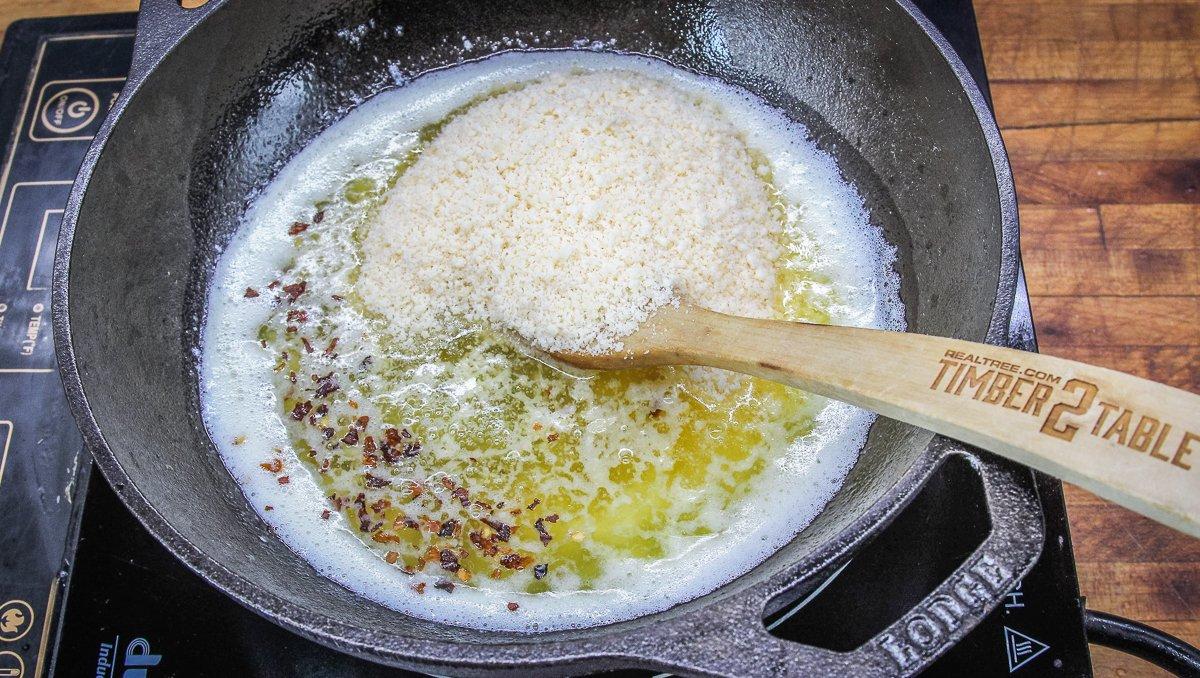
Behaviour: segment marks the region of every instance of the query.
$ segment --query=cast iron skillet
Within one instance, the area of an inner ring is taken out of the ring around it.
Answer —
[[[746,0],[551,1],[217,0],[189,11],[169,0],[144,0],[131,73],[123,95],[87,155],[64,217],[55,269],[54,324],[60,366],[72,408],[99,466],[128,507],[157,538],[191,568],[247,607],[311,639],[376,661],[442,673],[564,673],[637,666],[688,673],[748,676],[787,673],[906,674],[918,671],[971,629],[1035,562],[1044,535],[1030,473],[893,421],[879,420],[847,482],[818,519],[766,562],[717,590],[661,613],[602,627],[538,634],[484,632],[418,620],[362,599],[323,577],[281,543],[253,511],[215,452],[198,415],[196,348],[212,264],[250,200],[300,148],[354,106],[423,72],[506,49],[591,47],[649,55],[747,88],[806,124],[864,194],[873,219],[896,246],[909,324],[914,331],[1003,343],[1015,285],[1017,223],[1011,176],[995,125],[976,86],[940,34],[905,0]],[[888,522],[948,455],[966,455],[978,470],[987,497],[992,532],[962,566],[911,611],[855,651],[840,653],[784,641],[767,634],[760,618],[813,588]]]

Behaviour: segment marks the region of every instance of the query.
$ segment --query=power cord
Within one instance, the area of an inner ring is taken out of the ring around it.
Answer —
[[[1084,624],[1088,642],[1103,646],[1136,656],[1184,678],[1200,678],[1200,650],[1171,635],[1141,623],[1106,613],[1086,609],[1084,617]]]

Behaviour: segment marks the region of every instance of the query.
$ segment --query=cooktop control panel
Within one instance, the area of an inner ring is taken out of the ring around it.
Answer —
[[[18,22],[7,32],[0,60],[0,129],[11,131],[0,168],[0,677],[41,676],[47,664],[55,614],[67,572],[64,565],[74,544],[77,486],[89,467],[80,436],[69,413],[57,373],[51,330],[50,291],[57,234],[73,180],[86,149],[121,89],[132,48],[131,30],[86,30],[48,35],[34,22]]]

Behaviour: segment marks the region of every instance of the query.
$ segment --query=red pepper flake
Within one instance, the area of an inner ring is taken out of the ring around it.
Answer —
[[[551,514],[547,515],[544,519],[548,522],[555,523],[559,520],[559,515],[555,513],[556,514]]]
[[[424,493],[424,488],[419,484],[415,483],[411,483],[409,487],[409,493],[412,498],[416,498],[420,496]]]
[[[436,588],[450,593],[454,591],[455,585],[451,582],[447,580],[442,579],[435,583],[434,586]]]
[[[397,529],[410,529],[419,530],[420,526],[418,522],[410,517],[401,515],[397,517],[392,526]]]
[[[425,591],[426,586],[426,582],[420,582],[413,585],[412,588],[417,594],[423,595]]]
[[[323,209],[315,213],[312,219],[313,223],[319,224],[324,220],[325,216],[325,210]]]
[[[357,418],[355,424],[359,430],[364,430],[369,423],[369,416],[364,415]],[[353,401],[350,402],[353,403]]]
[[[552,442],[556,441],[559,437],[559,433],[552,433],[546,436],[547,443],[548,442]]]
[[[374,455],[368,454],[364,452],[362,457],[364,466],[375,468],[378,462],[378,458]]]
[[[312,379],[316,382],[317,386],[315,390],[314,395],[319,398],[323,398],[336,391],[341,387],[332,371],[324,376],[311,375]]]
[[[496,555],[498,548],[495,544],[495,540],[490,538],[484,538],[478,531],[472,531],[469,535],[470,542],[485,555],[490,557]]]
[[[341,438],[342,443],[350,446],[357,445],[359,441],[359,436],[357,428],[350,428],[346,434],[346,435]]]
[[[379,449],[385,462],[389,464],[393,464],[399,461],[400,457],[385,441],[380,445]]]
[[[381,532],[372,533],[372,540],[378,543],[397,543],[401,541],[398,536]]]
[[[294,384],[297,383],[297,376],[295,372],[290,370],[288,380],[289,378],[290,383]]]
[[[533,573],[536,580],[540,580],[544,578],[547,574],[548,570],[548,564],[539,564],[534,566]]]
[[[534,525],[543,546],[548,545],[552,538],[552,536],[548,532],[545,527],[543,518],[539,518],[535,521]]]
[[[306,281],[299,281],[299,282],[283,286],[283,292],[287,295],[289,303],[295,302],[306,290]]]
[[[451,493],[454,498],[458,499],[463,507],[468,507],[470,500],[468,491],[463,487],[458,487]]]
[[[321,516],[322,519],[327,520],[329,519],[331,515],[331,511],[328,509],[326,509],[322,511]]]
[[[543,427],[541,423],[539,422],[534,422],[532,426],[533,430],[536,431],[540,431]]]
[[[272,511],[274,507],[271,505],[265,505],[264,507],[264,511]]]
[[[277,480],[280,485],[284,485],[289,484],[290,480],[289,476],[280,476]]]
[[[519,609],[519,604],[515,602],[508,602],[506,606],[508,610],[514,612]]]
[[[438,536],[445,538],[453,537],[459,531],[460,527],[458,521],[454,519],[450,519],[443,523],[438,533]]]
[[[660,408],[656,408],[650,412],[649,415],[651,418],[656,419],[660,418],[661,416],[665,414],[664,410]]]
[[[376,513],[378,513],[385,510],[391,506],[391,502],[386,498],[382,498],[374,502],[371,506],[371,510]]]
[[[326,440],[331,439],[335,434],[335,429],[331,427],[323,427],[321,430],[323,438]]]
[[[279,473],[283,468],[283,462],[279,459],[274,459],[270,462],[260,464],[260,467],[269,472],[274,473]]]
[[[384,432],[385,441],[389,445],[395,447],[401,445],[402,441],[398,429],[394,428],[387,428]]]
[[[516,570],[523,570],[533,562],[533,557],[523,556],[516,553],[510,553],[501,557],[500,562],[505,568]]]
[[[440,552],[440,563],[442,568],[448,571],[456,572],[460,569],[460,564],[457,556],[451,549],[442,549]]]
[[[327,413],[329,408],[327,404],[322,403],[315,408],[314,412],[319,416],[323,416]]]
[[[405,442],[402,448],[402,455],[405,457],[413,457],[418,455],[422,448],[421,443],[413,441],[415,442]]]
[[[384,442],[381,447],[385,460],[390,463],[394,463],[399,460],[399,456],[412,457],[417,456],[421,449],[420,443],[415,441],[410,442],[406,440],[412,437],[407,429],[399,430],[395,428],[387,428],[384,432]],[[398,447],[401,451],[398,456],[394,451]],[[453,484],[447,486],[448,489],[453,487]]]
[[[364,443],[364,454],[372,454],[377,450],[373,436],[366,436]]]
[[[344,301],[344,297],[341,296],[337,294],[331,294],[331,298],[335,301],[340,302]]]
[[[261,340],[260,341],[260,346],[264,349],[268,348],[267,347],[267,342],[265,339]]]
[[[276,279],[272,281],[268,284],[267,288],[273,290],[280,286],[280,281]]]
[[[250,287],[247,287],[244,293],[244,298],[255,298],[260,296],[260,293],[256,290]]]
[[[288,235],[293,236],[301,234],[309,228],[309,224],[300,221],[296,221],[288,228]]]
[[[385,561],[389,564],[395,564],[399,557],[399,553],[394,551],[388,551],[385,555]]]
[[[334,350],[338,343],[338,337],[334,337],[328,346],[324,349],[323,354],[326,357],[334,357],[335,355]]]
[[[382,488],[391,485],[391,480],[374,476],[368,473],[364,474],[366,486],[372,488]]]
[[[298,327],[294,325],[287,325],[284,331],[288,334],[294,334],[298,331]]]
[[[537,507],[541,502],[540,498],[535,498],[526,508],[531,511]]]
[[[508,525],[487,517],[482,518],[482,522],[495,531],[497,538],[502,541],[507,542],[511,536],[512,528]]]
[[[306,310],[302,309],[292,309],[287,312],[286,317],[286,322],[291,323],[295,322],[302,323],[307,322],[308,318],[308,314]]]
[[[314,350],[311,343],[307,337],[301,337],[301,340],[305,348],[306,352],[311,354]]]

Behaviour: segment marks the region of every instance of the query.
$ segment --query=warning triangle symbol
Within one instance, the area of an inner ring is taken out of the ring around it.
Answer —
[[[1049,649],[1048,645],[1029,636],[1005,626],[1004,635],[1009,671],[1011,673],[1019,669]]]

